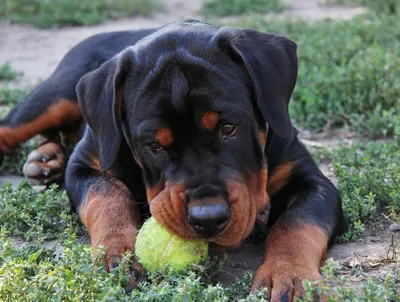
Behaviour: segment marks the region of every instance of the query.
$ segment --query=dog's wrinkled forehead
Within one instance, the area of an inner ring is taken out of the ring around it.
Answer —
[[[146,119],[155,115],[165,115],[172,111],[184,114],[194,110],[207,111],[209,110],[245,114],[251,107],[249,100],[249,93],[245,81],[245,74],[242,68],[231,59],[212,39],[216,31],[213,26],[202,23],[181,23],[173,24],[158,31],[132,47],[135,57],[134,77],[128,78],[125,87],[127,96],[134,96],[132,112],[139,119]]]

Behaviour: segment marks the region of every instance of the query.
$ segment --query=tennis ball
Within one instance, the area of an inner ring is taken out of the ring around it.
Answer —
[[[136,239],[135,249],[135,253],[139,261],[143,266],[149,272],[165,268],[168,265],[173,271],[178,272],[186,268],[193,263],[198,264],[202,258],[208,255],[208,244],[206,241],[196,240],[184,240],[166,230],[162,225],[157,222],[155,218],[150,217],[143,225]]]

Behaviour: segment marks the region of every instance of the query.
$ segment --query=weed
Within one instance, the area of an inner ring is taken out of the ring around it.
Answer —
[[[72,223],[78,231],[80,225],[75,214],[71,214],[71,206],[65,191],[58,191],[56,184],[51,185],[50,188],[42,192],[37,192],[24,180],[17,189],[13,189],[10,182],[0,188],[0,224],[12,235],[23,237],[27,239],[48,239],[57,237],[65,228],[70,223]]]
[[[400,25],[400,18],[389,16],[382,18],[371,15],[359,17],[349,21],[337,21],[327,20],[310,24],[303,22],[271,22],[257,18],[245,18],[236,25],[243,27],[252,27],[262,31],[279,33],[289,36],[297,42],[300,66],[297,86],[293,94],[290,110],[293,118],[300,125],[316,130],[321,130],[327,126],[331,127],[349,125],[350,129],[357,131],[369,137],[377,137],[393,134],[396,124],[400,124],[400,31],[396,30]]]
[[[372,10],[378,13],[389,14],[400,16],[400,1],[398,0],[378,0],[380,1],[374,0],[320,0],[321,3],[330,5],[331,4],[340,4],[353,6],[354,5],[364,5],[371,9]]]
[[[30,152],[38,147],[38,140],[34,139],[26,142],[22,144],[10,154],[6,154],[1,165],[1,172],[4,174],[9,174],[23,176],[23,166]]]
[[[378,142],[359,143],[351,147],[342,147],[327,156],[332,158],[335,175],[338,179],[338,185],[342,198],[344,211],[347,218],[352,223],[352,228],[342,237],[342,241],[346,241],[351,240],[360,235],[364,229],[364,223],[378,213],[383,212],[396,216],[400,211],[400,146],[396,139],[392,141]]]
[[[284,3],[280,0],[210,0],[204,4],[202,11],[204,15],[209,16],[218,16],[237,15],[254,12],[259,13],[278,12],[282,11],[285,7]]]
[[[149,15],[164,8],[159,0],[119,0],[115,1],[109,0],[58,0],[54,1],[42,0],[6,0],[3,10],[0,7],[0,15],[12,22],[32,24],[41,27],[50,27],[66,25],[88,25],[100,23],[112,17],[112,19],[137,15]]]
[[[12,107],[17,103],[21,101],[26,95],[28,91],[27,89],[11,88],[7,86],[2,86],[4,87],[0,87],[0,105],[7,105],[11,107]]]
[[[0,65],[0,80],[6,80],[8,81],[16,79],[17,77],[21,75],[21,73],[16,71],[12,69],[9,63],[4,63],[6,64]]]
[[[314,301],[314,293],[322,294],[328,297],[328,301],[377,301],[375,302],[384,301],[398,301],[400,298],[400,294],[398,291],[398,285],[399,277],[390,272],[386,274],[385,278],[383,280],[379,278],[369,278],[361,285],[361,292],[357,292],[352,288],[346,286],[347,276],[338,276],[338,270],[340,265],[329,258],[327,262],[323,269],[324,281],[325,283],[322,287],[315,283],[308,281],[303,282],[305,289],[304,297],[300,301]]]

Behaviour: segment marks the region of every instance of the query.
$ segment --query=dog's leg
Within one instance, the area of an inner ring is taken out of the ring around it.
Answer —
[[[286,202],[286,208],[274,224],[269,233],[266,242],[266,248],[264,256],[264,262],[256,273],[252,289],[255,290],[261,287],[267,287],[267,297],[274,301],[295,301],[303,295],[302,280],[309,280],[322,283],[322,277],[320,273],[320,269],[325,260],[328,247],[333,241],[336,236],[343,232],[345,225],[339,194],[332,184],[319,171],[312,161],[309,159],[302,162],[303,167],[297,166],[291,178],[288,182],[279,175],[279,167],[277,173],[282,183],[288,189],[275,192],[276,196],[271,198],[271,209]],[[303,174],[305,168],[309,174]],[[275,190],[279,186],[275,183]],[[301,177],[307,175],[306,179]]]
[[[30,93],[26,97],[21,103],[17,104],[5,118],[0,121],[0,152],[8,153],[15,149],[18,145],[39,134],[47,131],[51,129],[54,130],[59,129],[66,125],[71,124],[78,123],[82,118],[80,110],[76,100],[76,95],[73,87],[67,91],[63,91],[65,95],[70,95],[70,97],[59,97],[59,91],[52,88],[55,84],[49,79],[41,84]],[[61,82],[56,85],[62,85]]]
[[[23,170],[25,176],[34,184],[47,184],[62,180],[66,161],[66,157],[60,139],[55,139],[57,133],[62,133],[63,137],[70,138],[71,134],[75,135],[82,119],[79,107],[76,101],[76,97],[67,98],[57,97],[58,93],[52,88],[51,80],[47,80],[40,85],[29,94],[21,103],[17,104],[5,118],[0,123],[0,153],[6,154],[11,152],[20,144],[39,134],[45,136],[46,142],[37,149],[30,153]],[[75,95],[74,89],[64,93],[67,95]]]
[[[106,249],[104,260],[106,269],[110,270],[116,265],[118,261],[126,251],[134,252],[134,248],[137,234],[141,225],[139,210],[137,206],[136,201],[130,189],[119,179],[115,175],[121,174],[120,170],[112,168],[109,172],[100,172],[99,159],[95,154],[93,149],[86,145],[91,145],[87,138],[83,138],[77,146],[75,151],[72,155],[69,162],[66,173],[66,187],[70,198],[76,210],[80,216],[90,235],[92,248],[96,249],[100,246],[104,246]],[[145,271],[134,257],[131,266],[131,273],[133,278],[130,282],[136,283],[145,279]],[[125,162],[123,166],[127,166],[129,171],[129,162]]]

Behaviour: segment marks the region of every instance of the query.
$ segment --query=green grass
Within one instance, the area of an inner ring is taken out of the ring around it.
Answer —
[[[108,19],[113,19],[138,15],[148,16],[155,12],[163,10],[162,2],[158,0],[59,0],[6,0],[2,7],[0,7],[0,16],[12,22],[31,24],[44,28],[67,25],[91,25],[101,23]]]
[[[400,119],[400,30],[400,18],[392,16],[378,17],[370,15],[358,17],[350,21],[322,21],[311,24],[303,22],[274,22],[258,18],[245,18],[235,25],[239,27],[252,27],[262,31],[279,33],[287,35],[297,42],[300,64],[298,83],[294,92],[290,109],[292,118],[301,126],[319,131],[327,127],[340,127],[345,125],[365,136],[373,138],[392,135],[394,130]]]
[[[217,16],[238,15],[248,13],[258,13],[279,12],[286,8],[284,4],[281,0],[210,0],[205,3],[203,7],[202,12],[205,16]]]
[[[1,170],[2,174],[14,175],[23,176],[23,166],[30,152],[38,147],[38,140],[32,139],[22,144],[10,154],[6,154],[4,158],[1,166]]]
[[[320,0],[321,3],[326,4],[339,4],[352,6],[355,5],[364,5],[371,9],[372,10],[378,13],[389,14],[400,16],[400,1],[398,0]]]
[[[15,246],[4,227],[0,231],[0,301],[7,301],[239,301],[262,301],[263,292],[249,295],[249,288],[252,278],[252,273],[247,273],[244,278],[225,288],[218,284],[209,284],[200,274],[189,271],[178,275],[164,271],[151,274],[148,281],[127,295],[124,289],[129,276],[126,272],[129,262],[129,253],[122,260],[120,266],[107,273],[101,261],[102,252],[95,256],[92,249],[87,245],[79,242],[71,227],[71,223],[67,222],[66,229],[60,236],[59,242],[63,248],[61,253],[55,258],[55,247],[48,250],[43,247],[40,241],[28,244],[21,248]],[[361,293],[356,293],[355,290],[345,285],[346,278],[339,275],[338,264],[329,260],[323,270],[326,282],[324,287],[318,288],[312,282],[304,282],[306,290],[303,301],[313,301],[313,295],[315,291],[327,294],[331,301],[395,301],[400,298],[397,289],[397,281],[400,276],[388,273],[383,280],[370,278],[363,284]]]
[[[333,161],[334,172],[338,179],[338,186],[342,197],[345,214],[354,227],[342,237],[344,241],[353,239],[362,233],[365,222],[384,213],[390,216],[394,219],[398,219],[400,212],[400,143],[396,140],[384,142],[377,142],[359,143],[352,147],[343,147],[331,153]]]
[[[12,69],[9,63],[4,63],[6,64],[0,65],[0,81],[8,81],[16,79],[17,77],[21,75],[21,73],[16,71]]]
[[[4,86],[0,86],[0,105],[6,105],[12,107],[26,96],[29,91],[28,89],[10,88],[9,86],[3,85]]]
[[[315,130],[346,125],[366,137],[394,136],[391,140],[363,142],[350,147],[343,146],[334,151],[323,150],[320,154],[331,159],[342,197],[345,214],[354,227],[342,237],[342,241],[353,240],[361,235],[366,224],[384,214],[394,220],[400,221],[400,102],[400,20],[394,16],[379,17],[368,15],[344,22],[322,21],[312,24],[301,22],[271,22],[255,17],[244,18],[238,26],[253,27],[263,31],[283,33],[293,38],[299,44],[300,68],[299,81],[292,100],[291,113],[297,124]],[[83,230],[75,214],[71,213],[70,205],[65,193],[54,186],[42,193],[36,193],[26,182],[17,189],[12,189],[9,184],[0,188],[0,301],[116,301],[230,301],[235,300],[260,301],[263,293],[249,296],[251,274],[226,289],[220,285],[210,284],[210,277],[219,270],[208,265],[196,267],[197,274],[189,272],[178,275],[162,272],[151,274],[149,281],[129,295],[125,293],[127,258],[110,273],[105,272],[99,257],[95,257],[91,248],[77,240],[77,234]],[[319,288],[306,281],[304,301],[312,301],[314,291],[325,293],[331,301],[400,301],[398,290],[400,276],[390,272],[382,278],[369,278],[363,282],[359,293],[345,285],[349,275],[342,276],[336,263],[329,261],[324,269],[325,287]],[[21,171],[21,167],[33,142],[29,142],[12,156],[6,157],[2,168],[12,172]],[[54,249],[47,250],[43,248],[43,239],[57,238],[64,249],[58,257],[54,257]],[[0,103],[12,104],[19,98],[18,93],[4,88],[0,92]],[[34,241],[22,248],[16,246],[12,239],[14,235]],[[99,11],[91,10],[89,15]],[[71,13],[66,9],[66,17]]]
[[[75,230],[79,230],[80,224],[76,215],[71,213],[71,206],[66,193],[58,190],[56,185],[51,185],[49,189],[39,193],[34,190],[26,181],[23,181],[18,188],[14,189],[10,182],[0,188],[0,225],[11,235],[22,237],[28,240],[35,239],[52,239],[58,237],[69,223],[74,226]]]

